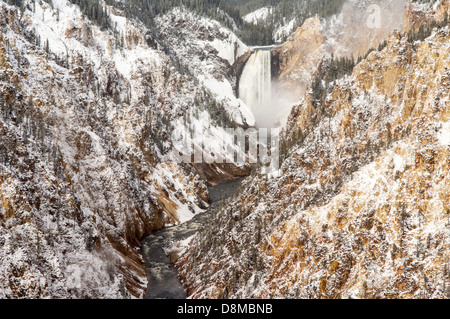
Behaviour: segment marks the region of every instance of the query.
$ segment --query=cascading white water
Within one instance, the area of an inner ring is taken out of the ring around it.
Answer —
[[[270,111],[272,96],[271,60],[271,50],[257,50],[251,55],[244,68],[239,83],[239,98],[251,109],[256,121],[256,126],[261,128],[263,127],[270,128],[273,124],[273,117],[270,116],[271,109]]]

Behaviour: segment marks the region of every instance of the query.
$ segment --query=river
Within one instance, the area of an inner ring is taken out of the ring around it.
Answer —
[[[147,289],[145,299],[186,299],[186,293],[179,280],[177,272],[171,263],[168,256],[164,253],[163,248],[169,241],[179,241],[188,238],[196,233],[207,219],[209,213],[220,205],[221,201],[229,197],[234,193],[241,183],[242,179],[226,182],[209,188],[211,203],[210,208],[203,213],[197,215],[191,220],[180,225],[164,228],[147,237],[143,240],[141,252],[143,256],[149,280]]]

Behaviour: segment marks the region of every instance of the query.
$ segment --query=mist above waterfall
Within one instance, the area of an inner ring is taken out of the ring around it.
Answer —
[[[239,97],[251,110],[255,118],[256,122],[255,126],[259,128],[271,128],[279,126],[291,108],[291,103],[286,99],[280,97],[272,80],[271,59],[271,51],[266,49],[257,50],[251,55],[244,68],[239,83]]]

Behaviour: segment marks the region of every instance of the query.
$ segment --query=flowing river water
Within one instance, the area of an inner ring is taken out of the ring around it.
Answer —
[[[149,236],[143,240],[141,252],[145,261],[145,265],[148,275],[149,281],[145,297],[147,299],[186,299],[186,293],[181,284],[176,270],[163,250],[164,246],[171,241],[179,241],[187,238],[195,234],[207,219],[209,213],[220,205],[221,201],[231,196],[237,189],[241,183],[242,179],[226,182],[209,188],[211,203],[210,208],[203,213],[197,215],[191,220],[183,224],[162,229]]]

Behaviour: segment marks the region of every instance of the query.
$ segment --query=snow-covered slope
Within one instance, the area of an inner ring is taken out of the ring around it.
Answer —
[[[242,18],[245,22],[257,25],[257,24],[261,23],[265,23],[268,18],[272,15],[273,8],[271,7],[263,7],[249,13],[243,17]]]
[[[202,17],[182,8],[176,8],[156,20],[159,30],[159,37],[172,54],[179,60],[188,73],[194,74],[201,84],[213,94],[217,100],[222,102],[229,117],[239,125],[254,125],[254,118],[248,107],[240,100],[236,98],[237,92],[236,74],[248,58],[251,50],[229,30],[221,26],[218,22]]]
[[[217,140],[227,138],[223,128],[225,122],[244,121],[238,101],[230,96],[221,107],[216,107],[225,97],[217,99],[193,77],[181,74],[167,54],[152,48],[154,35],[137,21],[127,20],[121,11],[105,6],[114,28],[103,30],[83,17],[78,7],[65,0],[53,0],[52,5],[39,1],[27,1],[22,12],[0,1],[0,138],[0,297],[142,297],[147,281],[139,250],[141,238],[164,225],[184,222],[207,207],[208,192],[195,167],[176,164],[171,154],[174,127],[187,132],[197,123],[209,128],[212,133],[205,137],[209,145],[216,145]],[[230,31],[222,41],[211,41],[211,53],[228,64],[245,53],[245,46],[236,47],[237,53],[232,56],[226,42],[234,48],[233,36]],[[213,81],[205,70],[204,78],[199,73],[200,80]],[[222,78],[230,76],[224,71]],[[226,108],[227,114],[219,113]]]
[[[273,33],[273,38],[275,43],[281,43],[285,41],[295,30],[295,26],[297,25],[297,18],[293,17],[295,18],[293,18],[289,20],[283,20],[283,23],[281,24],[276,28],[275,29]]]

